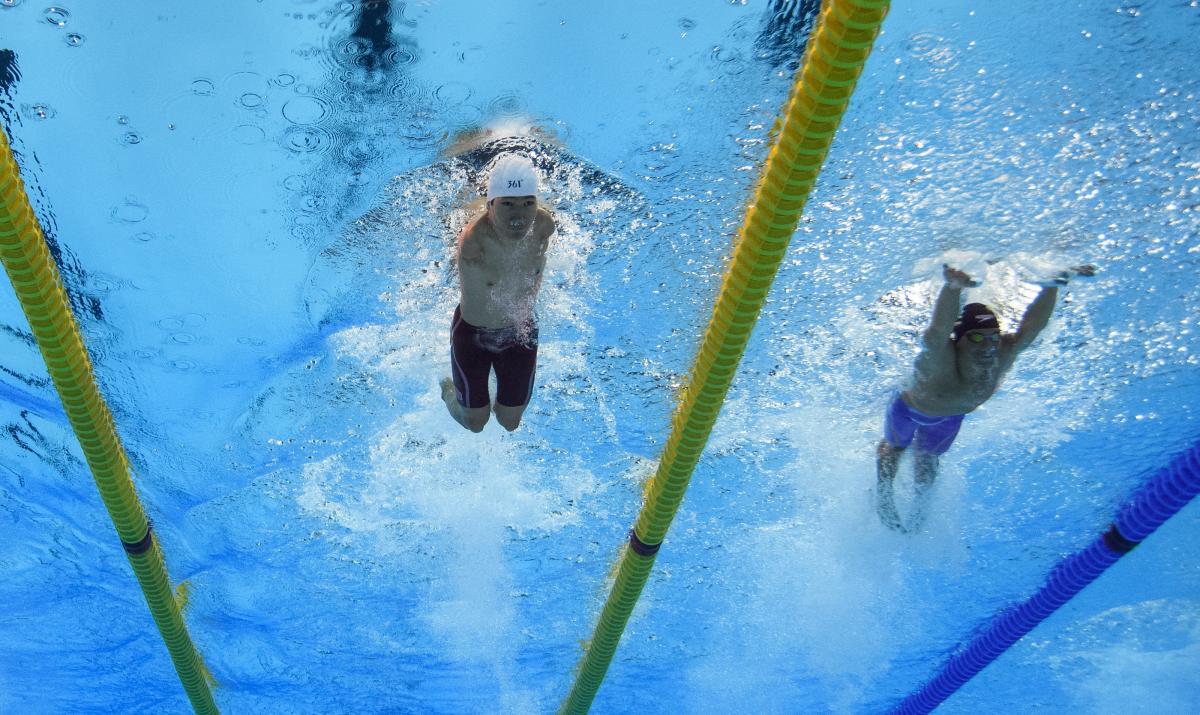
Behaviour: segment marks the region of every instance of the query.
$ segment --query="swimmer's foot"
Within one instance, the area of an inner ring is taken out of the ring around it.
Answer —
[[[1044,288],[1054,288],[1066,286],[1073,277],[1082,277],[1087,278],[1094,277],[1097,271],[1096,266],[1089,264],[1072,267],[1062,270],[1050,277],[1036,282],[1036,284]]]
[[[440,380],[441,395],[443,400],[452,414],[455,414],[457,405],[457,398],[455,388],[451,378],[447,377]]]
[[[891,481],[880,480],[877,484],[875,497],[876,501],[876,508],[881,521],[887,527],[900,533],[907,533],[908,529],[904,525],[896,508],[894,500],[893,486]]]

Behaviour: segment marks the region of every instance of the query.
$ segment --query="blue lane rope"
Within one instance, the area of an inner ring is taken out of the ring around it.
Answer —
[[[1070,599],[1200,493],[1200,441],[1178,456],[1143,485],[1119,511],[1111,527],[1083,550],[1062,560],[1051,572],[1045,585],[1030,598],[1016,606],[999,612],[990,625],[976,636],[966,647],[950,658],[935,677],[900,703],[892,712],[898,715],[924,714],[930,712],[1012,645]]]

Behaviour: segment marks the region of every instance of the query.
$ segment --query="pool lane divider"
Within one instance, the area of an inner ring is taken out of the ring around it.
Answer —
[[[674,413],[671,432],[654,476],[647,484],[645,500],[619,562],[616,578],[580,664],[571,690],[559,711],[563,713],[587,713],[607,671],[624,630],[714,424],[759,313],[798,222],[890,4],[890,0],[825,0],[789,97],[770,134],[774,139],[755,195],[746,212],[733,255],[686,388]]]
[[[0,128],[0,258],[11,281],[101,495],[192,707],[202,715],[218,713],[201,659],[191,640],[168,579],[164,559],[131,479],[128,459],[121,445],[110,410],[100,394],[79,328],[70,308],[60,274],[47,245],[24,188],[6,133]]]
[[[947,661],[928,682],[903,700],[892,712],[897,715],[916,715],[930,712],[989,664],[1098,577],[1192,500],[1200,491],[1200,441],[1188,450],[1178,455],[1137,490],[1120,510],[1110,527],[1082,550],[1060,561],[1051,571],[1044,585],[1025,601],[998,612],[989,624]]]

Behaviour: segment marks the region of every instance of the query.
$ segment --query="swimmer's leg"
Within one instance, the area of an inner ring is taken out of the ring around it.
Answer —
[[[927,508],[932,496],[932,487],[936,479],[939,468],[939,454],[917,449],[914,456],[914,483],[915,495],[912,512],[910,516],[909,530],[915,531],[920,528],[926,516]]]
[[[533,327],[527,343],[507,348],[495,357],[494,366],[497,378],[497,394],[493,408],[497,421],[509,432],[516,430],[520,424],[522,416],[532,397],[535,381],[537,354],[537,328]]]
[[[443,399],[451,416],[466,429],[477,433],[482,431],[490,416],[490,406],[485,406],[478,408],[471,408],[461,405],[458,401],[453,381],[449,378],[443,378],[440,384]]]
[[[875,493],[877,510],[882,523],[892,529],[902,532],[906,531],[895,506],[894,495],[894,483],[903,449],[893,446],[885,439],[879,443],[877,450],[877,480]]]
[[[493,410],[497,421],[508,431],[515,431],[519,425],[523,414],[528,405],[512,406],[507,406],[497,402],[493,406]]]

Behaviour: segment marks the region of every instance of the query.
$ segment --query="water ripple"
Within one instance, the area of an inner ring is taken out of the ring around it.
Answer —
[[[502,118],[510,118],[522,116],[526,113],[526,106],[521,96],[514,91],[507,91],[498,95],[488,103],[487,110],[490,115]]]
[[[459,82],[447,82],[437,87],[433,92],[435,99],[442,103],[450,106],[454,106],[465,103],[472,95],[472,90],[467,84]]]
[[[292,126],[285,131],[283,137],[283,144],[285,148],[297,153],[323,153],[328,150],[332,142],[332,137],[327,131],[315,126]]]
[[[329,105],[326,100],[313,96],[299,96],[289,100],[283,105],[282,112],[284,118],[293,123],[302,125],[319,123],[329,115]]]
[[[138,223],[145,220],[149,213],[149,208],[143,204],[139,203],[136,198],[132,196],[127,196],[122,203],[112,208],[110,214],[115,220],[124,223]]]

